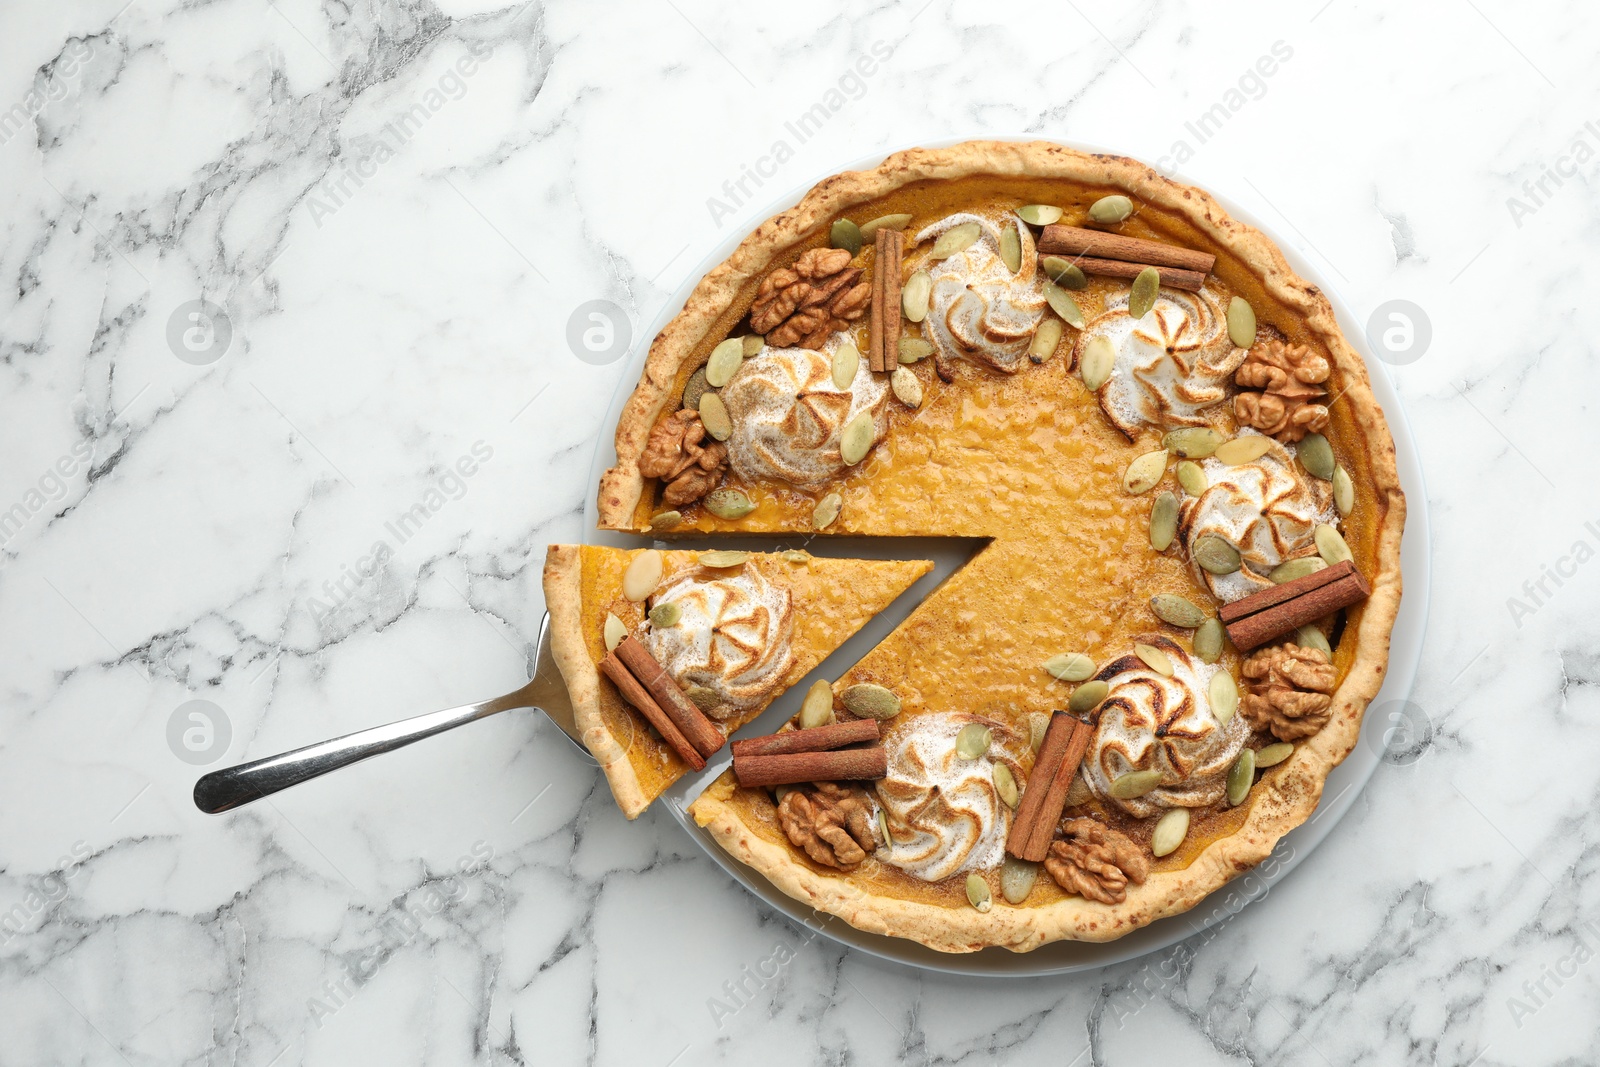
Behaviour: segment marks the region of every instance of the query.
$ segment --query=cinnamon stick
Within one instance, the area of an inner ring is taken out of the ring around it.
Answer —
[[[1045,730],[1045,741],[1038,746],[1038,755],[1034,759],[1034,767],[1027,777],[1027,787],[1022,792],[1022,800],[1011,819],[1011,832],[1006,834],[1005,849],[1019,859],[1026,859],[1027,846],[1041,822],[1052,829],[1061,815],[1059,808],[1051,819],[1042,819],[1046,801],[1050,795],[1050,788],[1070,749],[1078,720],[1065,712],[1057,712],[1050,716],[1050,725]],[[1083,762],[1083,753],[1078,751],[1078,764]],[[1070,776],[1066,785],[1073,785]],[[1077,772],[1077,762],[1071,767]],[[1062,793],[1062,801],[1066,800],[1066,793]]]
[[[900,232],[896,230],[879,230],[888,233],[889,263],[887,268],[885,300],[885,328],[883,362],[883,372],[893,371],[898,365],[898,347],[903,313],[902,306],[902,274],[903,242]]]
[[[635,637],[628,635],[617,646],[614,653],[648,691],[650,695],[702,757],[709,757],[726,743],[725,737],[687,696],[661,665]]]
[[[881,227],[875,234],[871,320],[869,327],[869,368],[876,372],[887,372],[898,362],[897,349],[901,318],[901,268],[902,244],[899,232]]]
[[[1229,639],[1241,651],[1248,651],[1338,610],[1358,603],[1370,596],[1370,587],[1361,574],[1346,561],[1308,576],[1242,599],[1224,608],[1233,618],[1224,620]],[[1335,571],[1339,572],[1328,580],[1292,591],[1286,598],[1282,590]]]
[[[640,682],[630,672],[613,651],[605,656],[600,663],[600,668],[614,683],[625,701],[638,710],[661,735],[666,744],[692,769],[698,771],[706,766],[705,760],[683,735]]]
[[[1039,252],[1094,257],[1176,268],[1206,274],[1214,268],[1216,257],[1212,254],[1162,242],[1126,236],[1114,233],[1059,224],[1044,226],[1037,242]]]
[[[1217,615],[1223,623],[1227,624],[1293,598],[1299,595],[1332,583],[1349,574],[1356,573],[1354,565],[1351,561],[1343,561],[1337,564],[1323,568],[1310,574],[1272,587],[1220,606]]]
[[[1086,273],[1126,279],[1135,278],[1147,266],[1154,266],[1158,273],[1161,286],[1189,291],[1201,290],[1206,276],[1200,272],[1167,266],[1149,264],[1133,261],[1124,261],[1087,257],[1076,257],[1071,260]],[[1039,259],[1042,269],[1045,256],[1041,255]]]
[[[1065,754],[1052,779],[1020,858],[1036,862],[1043,861],[1046,857],[1065,806],[1068,794],[1094,734],[1094,727],[1085,721],[1074,719]]]
[[[886,750],[880,745],[866,748],[853,748],[828,751],[799,752],[770,755],[733,756],[733,772],[739,784],[746,787],[798,784],[817,781],[869,780],[885,777],[887,770]]]
[[[735,758],[752,756],[833,750],[857,743],[880,740],[879,722],[873,718],[834,723],[814,728],[793,730],[771,735],[735,741],[731,747]]]

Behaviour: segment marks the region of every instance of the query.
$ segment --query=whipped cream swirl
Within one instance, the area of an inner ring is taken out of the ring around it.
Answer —
[[[1018,230],[1021,248],[1021,268],[1014,274],[1000,257],[1000,229],[994,222],[975,214],[957,212],[929,226],[916,236],[918,243],[929,241],[955,226],[975,222],[980,227],[980,238],[965,250],[922,268],[932,277],[930,308],[925,327],[931,341],[945,357],[967,356],[1008,374],[1027,366],[1026,355],[1031,338],[1042,320],[1046,303],[1032,233],[1020,219],[1009,220]]]
[[[731,465],[745,479],[778,479],[800,487],[815,486],[847,469],[839,451],[842,427],[862,412],[871,411],[875,429],[874,447],[887,434],[887,377],[873,376],[863,359],[850,386],[840,390],[832,380],[831,354],[850,336],[843,332],[828,339],[822,352],[799,348],[765,349],[743,363],[721,393],[734,429],[727,443]]]
[[[967,714],[943,713],[917,716],[892,730],[884,741],[888,754],[888,775],[875,784],[877,802],[888,817],[890,843],[877,857],[924,881],[938,881],[965,871],[997,867],[1002,862],[1011,811],[998,795],[992,778],[996,761],[1008,764],[1019,786],[1024,782],[1019,760],[1024,746],[1004,725]],[[988,753],[973,760],[962,759],[956,752],[956,738],[963,725],[979,721],[991,729],[994,740]]]
[[[651,607],[672,602],[682,611],[678,623],[667,628],[646,624],[644,644],[674,680],[695,698],[694,686],[710,692],[703,700],[695,700],[712,719],[723,720],[770,697],[793,664],[791,599],[789,590],[772,585],[755,567],[747,564],[735,574],[696,570],[673,580],[651,598]]]
[[[1195,293],[1161,288],[1152,311],[1135,321],[1128,312],[1129,291],[1109,298],[1104,312],[1086,325],[1076,344],[1080,360],[1087,342],[1098,335],[1109,339],[1117,355],[1111,375],[1098,394],[1105,415],[1131,440],[1144,425],[1163,430],[1177,426],[1207,424],[1209,410],[1228,397],[1232,378],[1248,351],[1233,344],[1228,335],[1224,308],[1227,297],[1206,287]]]
[[[1235,714],[1224,727],[1212,713],[1207,692],[1210,679],[1219,668],[1203,664],[1164,635],[1143,635],[1135,639],[1164,651],[1174,664],[1173,678],[1158,674],[1131,652],[1106,665],[1096,677],[1109,683],[1110,693],[1100,707],[1100,720],[1082,769],[1087,784],[1096,797],[1138,819],[1153,816],[1173,807],[1201,807],[1219,802],[1225,793],[1227,775],[1249,736],[1249,727],[1243,715]],[[1132,770],[1160,770],[1162,783],[1152,791],[1130,801],[1111,797],[1111,782]]]
[[[1192,572],[1219,599],[1228,603],[1273,585],[1267,574],[1286,560],[1315,554],[1315,526],[1335,519],[1330,484],[1307,474],[1294,462],[1292,449],[1274,441],[1269,452],[1253,462],[1230,467],[1210,457],[1202,462],[1210,487],[1198,498],[1185,498],[1181,506],[1179,534],[1190,551]],[[1239,571],[1225,575],[1211,574],[1193,562],[1192,549],[1196,539],[1213,533],[1238,549],[1243,563]]]

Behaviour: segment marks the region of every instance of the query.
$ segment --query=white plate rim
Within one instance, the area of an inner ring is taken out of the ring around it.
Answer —
[[[1263,898],[1332,832],[1382,761],[1382,746],[1369,735],[1381,728],[1375,716],[1366,715],[1360,742],[1325,781],[1322,801],[1308,821],[1286,834],[1274,852],[1269,873],[1248,872],[1208,897],[1234,900],[1241,885],[1249,888],[1237,905],[1211,909],[1198,923],[1194,918],[1206,905],[1155,922],[1112,942],[1057,941],[1023,954],[996,947],[966,954],[940,953],[908,940],[866,933],[784,894],[759,874],[732,859],[687,813],[685,804],[721,768],[720,764],[678,784],[665,798],[667,812],[715,863],[756,897],[814,933],[874,957],[916,969],[966,976],[1019,978],[1083,973],[1158,952],[1233,918],[1250,903]],[[1395,443],[1398,472],[1408,505],[1401,555],[1405,589],[1391,636],[1389,667],[1384,683],[1368,708],[1409,698],[1420,663],[1431,592],[1431,533],[1423,471],[1411,428],[1385,365],[1373,358],[1364,330],[1347,302],[1300,250],[1249,211],[1206,187],[1230,215],[1271,237],[1296,273],[1323,289],[1348,342],[1362,355]],[[623,406],[641,376],[651,341],[682,308],[699,279],[728,257],[755,225],[797,204],[816,183],[840,171],[871,169],[895,152],[912,147],[944,148],[970,140],[1033,141],[1041,137],[986,134],[942,139],[887,149],[824,171],[756,211],[715,244],[656,313],[650,328],[636,336],[599,435],[591,464],[583,514],[585,543],[638,547],[645,539],[599,530],[595,488],[603,471],[616,463],[613,432]],[[1053,141],[1089,153],[1120,154],[1111,149],[1074,142]],[[1171,179],[1194,185],[1176,172]]]

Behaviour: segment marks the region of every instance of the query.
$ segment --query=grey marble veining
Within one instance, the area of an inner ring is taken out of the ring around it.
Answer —
[[[1600,857],[1597,621],[1600,497],[1593,489],[1600,98],[1591,8],[1570,3],[1054,6],[954,2],[750,9],[726,2],[556,3],[11,0],[0,13],[0,864],[0,1064],[576,1063],[615,1064],[1585,1064],[1600,1061]],[[504,715],[215,819],[195,812],[188,791],[202,770],[520,685],[542,608],[538,574],[546,543],[580,538],[590,456],[624,363],[580,361],[567,339],[575,311],[602,299],[622,309],[634,341],[704,254],[782,194],[848,161],[898,144],[981,134],[1030,135],[1116,147],[1227,195],[1277,228],[1365,318],[1395,299],[1416,304],[1431,336],[1418,359],[1379,366],[1403,397],[1427,474],[1436,582],[1415,701],[1432,730],[1414,754],[1384,764],[1329,839],[1265,897],[1204,936],[1089,976],[996,983],[914,972],[848,951],[768,912],[713,865],[662,810],[629,824],[547,722]]]

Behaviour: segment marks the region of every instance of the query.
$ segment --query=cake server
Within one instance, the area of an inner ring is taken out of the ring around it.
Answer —
[[[592,763],[578,730],[567,688],[555,664],[550,642],[550,617],[547,611],[540,625],[534,676],[523,688],[493,699],[428,713],[205,774],[197,781],[192,795],[199,810],[216,815],[336,770],[503,711],[526,708],[539,710],[555,724]]]

